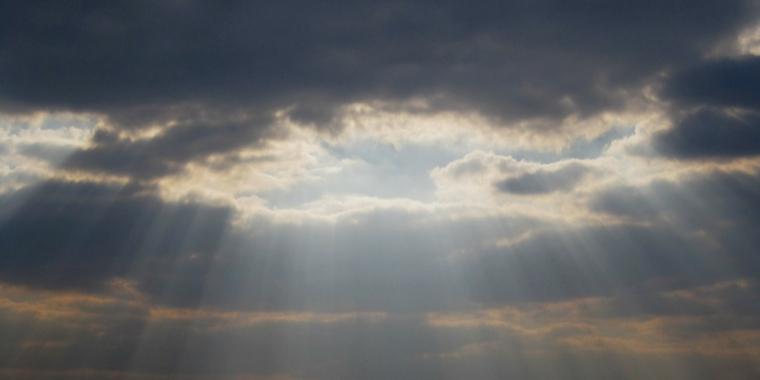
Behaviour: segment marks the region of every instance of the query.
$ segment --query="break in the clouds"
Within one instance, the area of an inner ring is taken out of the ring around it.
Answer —
[[[514,2],[396,1],[257,2],[168,1],[58,2],[4,1],[0,11],[0,377],[12,379],[504,379],[754,379],[760,376],[760,239],[759,4],[755,1],[518,1]]]

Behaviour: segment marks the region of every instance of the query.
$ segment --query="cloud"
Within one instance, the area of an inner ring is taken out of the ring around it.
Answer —
[[[136,186],[122,188],[86,183],[52,183],[4,197],[4,203],[11,206],[25,198],[26,202],[4,218],[0,231],[2,281],[49,289],[79,289],[97,291],[116,277],[135,282],[136,288],[158,304],[194,306],[199,304],[224,310],[421,311],[464,307],[472,302],[503,304],[604,294],[616,288],[631,286],[659,277],[674,275],[709,278],[725,276],[718,266],[712,265],[717,253],[699,237],[689,236],[676,230],[660,230],[629,226],[609,227],[562,227],[525,216],[445,220],[403,209],[373,209],[345,214],[334,221],[315,220],[296,223],[274,223],[259,219],[232,227],[230,209],[193,203],[171,203],[158,200],[147,189]]]
[[[200,163],[214,155],[234,156],[240,149],[258,147],[287,128],[271,124],[275,118],[337,133],[342,130],[347,107],[361,103],[403,112],[434,113],[442,111],[485,115],[494,126],[507,124],[539,134],[559,129],[568,118],[584,119],[606,112],[623,110],[630,101],[642,98],[640,90],[654,83],[658,74],[670,68],[690,67],[709,51],[710,47],[731,38],[751,22],[756,10],[751,1],[706,2],[686,13],[678,0],[606,6],[567,5],[560,1],[503,3],[489,2],[473,7],[456,2],[360,3],[337,0],[327,3],[306,5],[289,1],[267,4],[180,2],[155,3],[122,1],[78,6],[46,4],[34,1],[7,2],[3,13],[17,15],[3,20],[3,47],[0,65],[0,99],[3,109],[14,114],[47,111],[87,112],[103,117],[102,133],[120,133],[115,141],[93,141],[92,146],[76,151],[62,166],[67,170],[151,180],[180,173],[190,163]],[[124,136],[137,130],[157,130],[150,138],[128,139]]]
[[[540,170],[531,173],[527,173],[495,183],[498,190],[508,193],[525,195],[538,194],[545,194],[560,191],[568,191],[573,189],[592,169],[587,166],[576,163],[572,163],[553,171]]]
[[[722,260],[725,254],[711,244],[709,239],[673,229],[643,227],[630,225],[610,226],[561,227],[520,218],[476,219],[452,221],[422,221],[406,212],[377,211],[350,215],[329,224],[322,222],[297,225],[256,223],[232,245],[228,243],[205,278],[203,304],[209,307],[234,310],[323,310],[415,312],[469,308],[474,304],[504,305],[604,295],[637,287],[660,278],[680,278],[684,283],[691,284],[730,278],[734,273]]]
[[[743,56],[738,58],[714,60],[703,62],[693,67],[674,73],[665,83],[663,94],[670,99],[689,104],[704,104],[721,107],[739,107],[753,109],[757,109],[760,101],[760,56]]]
[[[643,187],[634,187],[626,186],[609,188],[596,194],[590,201],[590,207],[593,211],[606,213],[622,217],[627,217],[642,221],[647,220],[652,221],[659,216],[677,222],[684,227],[712,230],[722,223],[743,226],[755,225],[760,221],[753,211],[760,203],[757,189],[760,184],[760,179],[756,173],[748,173],[741,171],[717,171],[687,175],[676,180],[660,180]]]
[[[431,170],[430,176],[437,186],[436,199],[443,201],[460,202],[464,200],[471,204],[480,204],[493,209],[520,211],[534,215],[542,214],[549,219],[553,217],[560,219],[567,217],[580,216],[579,211],[576,206],[579,199],[573,191],[579,188],[587,188],[597,186],[613,174],[611,169],[618,166],[605,157],[585,160],[573,159],[560,159],[546,163],[538,161],[518,160],[514,156],[496,154],[492,152],[474,151],[459,159],[450,162],[445,166]],[[528,199],[529,195],[542,196]]]
[[[193,203],[175,204],[163,202],[150,193],[150,189],[133,186],[120,187],[91,183],[46,182],[40,185],[4,195],[0,201],[5,206],[0,227],[0,279],[7,282],[47,288],[61,289],[72,288],[97,290],[106,282],[138,268],[143,281],[159,287],[166,283],[167,275],[180,282],[203,275],[227,225],[230,209]],[[172,269],[182,266],[182,270],[172,275]],[[199,282],[192,279],[189,284]]]
[[[117,276],[136,282],[136,287],[160,304],[210,307],[229,310],[422,311],[465,307],[471,303],[508,304],[602,295],[662,278],[675,277],[694,283],[730,278],[738,273],[751,278],[757,265],[750,253],[752,230],[758,223],[755,214],[755,176],[738,173],[719,173],[685,182],[655,182],[651,188],[613,187],[591,195],[590,210],[619,218],[612,226],[579,215],[574,223],[565,214],[547,219],[545,213],[477,213],[454,216],[439,215],[435,209],[395,202],[382,207],[372,202],[337,213],[333,218],[274,221],[260,214],[245,220],[228,208],[197,203],[160,201],[154,194],[155,188],[132,184],[124,188],[91,183],[52,182],[4,196],[1,234],[3,269],[0,274],[4,281],[40,287],[96,290]],[[491,154],[477,153],[444,169],[472,168],[471,159],[483,163],[487,171],[503,169],[520,177],[540,167],[545,176],[568,168],[584,173],[588,168],[574,161],[547,165],[523,162]],[[459,181],[483,174],[481,169],[461,172]]]
[[[50,177],[56,172],[56,166],[66,159],[70,154],[85,144],[95,123],[88,117],[63,114],[51,115],[43,114],[20,118],[0,116],[0,193],[16,190],[26,185],[33,184]]]
[[[702,110],[688,116],[670,129],[655,135],[653,143],[656,149],[665,156],[686,159],[733,158],[754,156],[760,153],[760,114],[753,112],[734,115],[724,112],[712,110]]]
[[[36,332],[13,334],[3,341],[0,374],[12,376],[63,379],[85,378],[102,379],[117,377],[156,379],[173,378],[220,380],[224,379],[353,378],[359,375],[371,378],[437,378],[443,373],[500,378],[509,374],[526,379],[543,378],[551,374],[560,379],[603,378],[612,373],[619,377],[637,379],[638,370],[654,366],[683,378],[709,378],[727,367],[749,379],[758,368],[750,361],[758,356],[756,338],[759,325],[726,314],[722,298],[738,287],[746,288],[746,283],[719,283],[680,291],[681,298],[693,297],[694,302],[709,302],[718,297],[709,314],[637,314],[636,318],[608,313],[602,319],[596,311],[616,307],[617,297],[585,299],[559,303],[535,303],[503,308],[480,308],[413,315],[389,313],[381,316],[357,313],[247,313],[177,308],[156,308],[133,295],[129,282],[111,282],[107,293],[96,295],[68,292],[48,292],[21,287],[0,286],[0,319],[8,327],[36,326]],[[729,341],[713,334],[719,331],[736,335]],[[701,363],[680,368],[683,360]],[[565,368],[589,368],[580,373]]]
[[[244,147],[254,146],[261,143],[267,135],[266,129],[272,120],[268,118],[253,118],[245,121],[224,121],[193,122],[186,124],[174,125],[161,131],[157,136],[134,140],[120,137],[114,132],[97,130],[92,139],[94,146],[81,149],[75,152],[62,164],[62,168],[125,176],[137,179],[150,179],[180,172],[188,162],[202,161],[212,155],[222,155],[234,153]]]
[[[760,206],[759,179],[757,173],[715,171],[709,173],[695,174],[677,181],[655,181],[651,185],[640,188],[622,187],[612,188],[601,192],[591,199],[590,206],[595,212],[606,213],[624,219],[650,223],[654,225],[673,226],[689,234],[700,235],[707,239],[706,244],[719,248],[724,258],[713,265],[721,266],[728,271],[754,278],[758,275],[760,266],[753,247],[760,243],[753,231],[760,227],[760,219],[754,211]]]
[[[672,118],[672,128],[658,133],[653,138],[653,145],[660,154],[668,157],[682,159],[728,159],[741,157],[756,156],[760,151],[760,117],[758,106],[760,102],[760,85],[758,81],[760,70],[760,58],[751,55],[731,58],[707,60],[675,72],[664,82],[661,94],[665,100],[673,101]]]
[[[462,258],[472,287],[470,296],[480,301],[495,304],[557,300],[603,295],[639,285],[651,280],[666,277],[681,277],[688,281],[695,282],[728,276],[716,263],[721,257],[718,251],[707,246],[702,239],[684,234],[674,230],[654,229],[631,226],[600,226],[567,230],[552,230],[534,233],[529,238],[505,247],[494,247]]]
[[[757,378],[760,353],[758,231],[760,127],[755,55],[731,55],[731,47],[749,46],[760,9],[754,0],[680,2],[672,0],[608,4],[592,0],[570,4],[557,0],[467,3],[455,1],[211,2],[139,1],[52,3],[7,0],[0,5],[0,137],[0,326],[0,376],[16,378],[275,379],[488,378],[629,379]]]
[[[473,8],[457,2],[432,3],[361,3],[337,1],[323,4],[280,3],[263,5],[239,3],[235,4],[117,2],[78,7],[30,2],[8,2],[4,13],[17,15],[4,19],[4,53],[9,59],[2,60],[0,94],[6,106],[83,109],[108,113],[128,108],[196,102],[213,106],[230,100],[259,109],[285,108],[294,104],[293,118],[321,122],[330,119],[330,110],[345,103],[378,99],[395,100],[443,95],[442,107],[454,107],[454,102],[508,119],[531,117],[562,117],[574,112],[587,114],[618,105],[616,90],[640,86],[647,78],[666,66],[692,60],[700,55],[699,46],[708,46],[738,31],[752,15],[751,2],[733,0],[719,3],[705,2],[693,12],[683,12],[682,4],[672,1],[611,6],[571,6],[558,2],[500,4],[487,2]],[[664,22],[648,23],[654,16]],[[571,73],[557,78],[556,72]]]

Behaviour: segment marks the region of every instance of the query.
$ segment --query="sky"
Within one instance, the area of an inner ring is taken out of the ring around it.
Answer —
[[[371,380],[376,379],[739,380],[760,379],[760,2],[747,0],[567,1],[563,0],[469,1],[256,1],[136,0],[47,2],[9,0],[0,2],[0,378],[14,380]]]

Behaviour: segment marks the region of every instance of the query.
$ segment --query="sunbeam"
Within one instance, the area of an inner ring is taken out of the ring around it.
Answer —
[[[760,61],[758,54],[760,7],[756,0],[615,2],[542,0],[496,1],[300,1],[256,2],[166,1],[52,2],[11,0],[0,3],[0,378],[15,380],[370,380],[374,379],[747,380],[760,378]]]

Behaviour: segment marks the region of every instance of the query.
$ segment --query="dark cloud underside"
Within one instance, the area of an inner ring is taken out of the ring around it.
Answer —
[[[271,133],[267,130],[272,118],[266,117],[254,117],[241,120],[201,120],[172,126],[153,138],[139,140],[121,139],[115,133],[102,130],[96,131],[92,139],[93,147],[77,150],[62,163],[61,168],[125,176],[137,179],[153,179],[180,172],[188,162],[200,162],[212,155],[221,155],[234,159],[236,152],[245,147],[259,147]]]
[[[211,106],[231,102],[256,109],[302,104],[295,117],[325,121],[324,110],[315,115],[313,103],[324,109],[347,102],[374,99],[400,100],[415,96],[442,95],[475,109],[510,119],[535,116],[562,117],[571,112],[590,113],[617,105],[614,90],[636,87],[657,71],[694,60],[714,43],[736,32],[752,16],[751,2],[732,0],[686,4],[678,1],[654,1],[610,4],[593,0],[570,4],[560,1],[518,2],[480,2],[476,5],[457,2],[336,1],[313,3],[286,1],[272,3],[224,2],[219,3],[138,1],[50,3],[30,1],[4,3],[0,34],[0,96],[7,106],[79,109],[108,113],[130,107],[200,102]]]
[[[760,114],[755,112],[732,115],[725,112],[713,110],[702,110],[686,117],[672,128],[656,135],[654,141],[655,147],[665,156],[689,159],[706,158],[733,158],[760,155]]]
[[[741,107],[755,109],[760,108],[760,57],[754,56],[746,56],[738,58],[708,61],[674,74],[665,84],[664,94],[669,98],[677,100],[681,102],[695,104],[703,104],[726,107]]]
[[[523,195],[540,194],[545,194],[560,191],[568,191],[573,189],[583,178],[587,174],[591,171],[591,168],[581,164],[574,163],[557,170],[553,171],[540,170],[533,173],[526,173],[513,178],[510,178],[496,184],[497,189],[503,192]]]
[[[135,271],[146,281],[165,283],[177,265],[187,264],[177,275],[182,278],[201,277],[226,227],[231,210],[196,204],[170,204],[150,195],[141,195],[132,187],[118,188],[88,183],[70,183],[50,182],[37,187],[6,195],[1,201],[5,210],[15,210],[9,215],[4,215],[0,227],[0,277],[3,281],[47,288],[60,289],[74,288],[96,290],[114,278]],[[188,260],[194,253],[198,260]],[[191,281],[196,284],[202,278],[196,278]]]
[[[760,58],[753,56],[703,61],[688,68],[673,73],[664,84],[662,94],[665,98],[674,102],[673,113],[673,127],[655,136],[654,143],[656,149],[662,154],[668,157],[687,159],[727,159],[740,157],[755,156],[760,152],[760,74]]]
[[[112,129],[161,127],[166,131],[155,138],[137,142],[119,140],[97,141],[94,147],[78,151],[62,166],[66,169],[118,175],[142,180],[180,173],[189,162],[201,163],[210,155],[228,155],[233,161],[236,150],[257,145],[274,135],[269,121],[276,110],[287,109],[293,121],[339,130],[335,112],[348,103],[379,100],[391,105],[414,98],[427,98],[432,110],[477,111],[505,122],[537,117],[558,120],[575,113],[584,116],[620,108],[630,97],[626,93],[651,83],[659,72],[691,66],[713,46],[733,36],[753,18],[756,8],[751,1],[735,0],[686,4],[676,0],[610,4],[593,0],[574,3],[546,0],[523,2],[480,2],[476,5],[454,2],[336,1],[313,3],[282,1],[274,3],[220,2],[83,1],[53,4],[33,1],[3,2],[0,31],[0,107],[6,111],[67,110],[92,112],[106,116]]]

